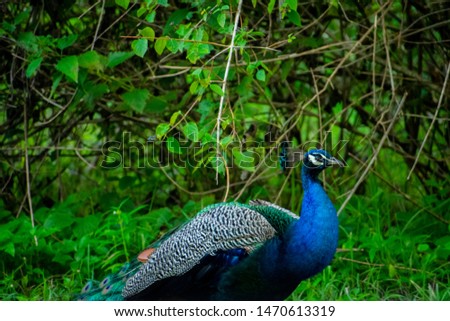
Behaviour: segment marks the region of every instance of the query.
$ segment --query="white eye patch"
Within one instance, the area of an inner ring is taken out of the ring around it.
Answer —
[[[309,157],[308,158],[311,163],[316,166],[320,166],[323,165],[323,159],[321,154],[320,156],[320,160],[316,158],[317,157],[311,154],[307,156]]]

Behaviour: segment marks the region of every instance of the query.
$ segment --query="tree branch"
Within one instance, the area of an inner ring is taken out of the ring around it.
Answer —
[[[217,126],[216,144],[217,152],[216,150],[217,155],[220,155],[220,129],[221,117],[223,110],[226,92],[226,87],[229,70],[231,65],[231,61],[233,54],[235,37],[237,32],[238,26],[241,10],[243,0],[239,0],[238,6],[235,18],[235,22],[233,31],[231,41],[229,48],[228,61],[225,69],[224,78],[222,84],[222,92],[223,94],[220,99],[219,108],[217,119],[217,123],[216,128]],[[216,168],[216,185],[219,181],[218,175],[218,171]],[[218,168],[219,160],[219,156],[216,156],[216,165]]]

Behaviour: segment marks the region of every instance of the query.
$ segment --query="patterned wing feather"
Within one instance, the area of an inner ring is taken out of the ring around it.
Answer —
[[[202,258],[208,255],[214,255],[219,251],[224,251],[239,248],[251,248],[273,237],[277,232],[263,215],[249,206],[237,203],[222,203],[205,208],[193,219],[176,231],[159,245],[145,263],[135,275],[128,279],[122,293],[125,298],[133,296],[147,288],[156,281],[183,274],[191,269],[200,262]]]

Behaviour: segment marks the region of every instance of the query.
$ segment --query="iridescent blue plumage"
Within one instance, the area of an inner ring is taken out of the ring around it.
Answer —
[[[343,165],[324,150],[311,150],[303,156],[302,179],[304,193],[300,218],[292,212],[265,201],[254,201],[247,205],[238,203],[221,203],[206,208],[190,221],[145,251],[144,264],[133,262],[116,275],[110,276],[95,289],[89,284],[80,298],[84,299],[173,300],[281,300],[287,298],[300,282],[320,272],[331,262],[337,247],[338,222],[335,208],[323,188],[318,176],[323,169],[334,164]]]

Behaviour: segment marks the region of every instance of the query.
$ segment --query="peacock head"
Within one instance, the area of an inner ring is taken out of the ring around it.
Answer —
[[[320,173],[324,169],[333,165],[344,166],[344,163],[332,156],[327,152],[323,150],[317,149],[313,149],[304,154],[303,168],[309,172],[314,173]]]

